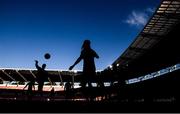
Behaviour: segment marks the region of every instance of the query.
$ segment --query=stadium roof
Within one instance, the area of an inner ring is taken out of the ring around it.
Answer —
[[[135,73],[138,72],[145,73],[154,71],[155,69],[151,69],[148,62],[150,61],[153,63],[155,63],[156,59],[154,56],[158,58],[163,58],[170,56],[172,56],[171,58],[176,60],[176,62],[179,62],[179,56],[174,53],[178,53],[179,52],[172,53],[168,50],[175,51],[175,49],[178,49],[173,46],[174,45],[178,42],[178,34],[180,19],[180,0],[163,0],[153,15],[134,41],[132,43],[124,52],[112,65],[113,67],[117,67],[120,69],[126,67],[130,73],[132,70],[133,74],[131,75],[135,75],[139,73]],[[136,71],[136,67],[142,68],[146,66],[147,68],[148,66],[149,72],[146,68],[146,70],[141,69]],[[160,53],[167,50],[166,55],[166,56],[162,57]],[[151,67],[155,66],[159,65],[158,64],[151,64]],[[168,64],[168,65],[172,65],[177,63],[172,62],[174,63]],[[166,61],[174,61],[170,59]],[[156,70],[160,69],[160,65],[158,69],[157,68]],[[157,49],[158,50],[160,51],[158,53]],[[166,62],[163,64],[166,64],[167,66]],[[161,61],[160,59],[158,60]]]
[[[153,16],[144,28],[133,42],[126,50],[113,64],[119,64],[119,66],[128,64],[129,63],[142,55],[150,49],[162,39],[171,31],[174,26],[180,22],[180,1],[176,0],[166,0],[162,2],[159,8],[158,8]]]

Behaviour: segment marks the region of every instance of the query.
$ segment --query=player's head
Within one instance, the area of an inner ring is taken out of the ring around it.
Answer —
[[[45,69],[46,68],[46,64],[43,64],[42,67],[42,69]]]
[[[84,40],[82,47],[82,49],[85,49],[90,48],[90,42],[91,44],[90,40]]]

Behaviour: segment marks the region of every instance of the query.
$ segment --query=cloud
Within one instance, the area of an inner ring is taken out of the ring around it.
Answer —
[[[147,8],[146,11],[150,13],[154,13],[155,12],[155,8]]]
[[[133,11],[132,10],[131,16],[130,14],[128,18],[125,22],[131,25],[139,26],[144,25],[146,24],[147,20],[147,15],[144,13]]]
[[[131,12],[131,15],[130,13],[125,21],[125,23],[130,24],[128,25],[139,27],[144,26],[147,22],[149,18],[152,14],[153,12],[154,14],[155,9],[153,8],[146,8],[145,10],[141,11],[135,11],[135,10]]]

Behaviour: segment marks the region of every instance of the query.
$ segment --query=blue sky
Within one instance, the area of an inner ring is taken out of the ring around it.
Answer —
[[[0,3],[0,68],[35,68],[34,63],[35,59],[39,60],[41,64],[46,63],[48,69],[62,69],[67,70],[71,64],[72,65],[79,55],[80,53],[83,40],[88,39],[92,41],[91,47],[99,54],[100,58],[95,60],[97,70],[102,70],[115,61],[125,50],[131,43],[142,29],[151,15],[152,15],[155,9],[159,4],[161,0],[124,0],[126,1],[118,0],[1,0]],[[51,54],[51,59],[45,60],[43,56],[47,52]],[[82,62],[73,69],[82,70]]]

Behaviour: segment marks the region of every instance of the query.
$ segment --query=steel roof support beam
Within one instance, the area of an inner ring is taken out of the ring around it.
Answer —
[[[58,71],[58,74],[60,79],[61,85],[65,85],[63,83],[62,77],[60,71]]]
[[[179,20],[180,18],[180,14],[173,13],[173,14],[162,13],[158,13],[155,15],[162,16],[159,18],[163,18],[161,17],[168,19],[175,19]]]
[[[147,49],[139,48],[135,47],[129,47],[129,50],[132,50],[138,52],[144,52],[149,50]]]
[[[162,39],[160,38],[164,36],[162,35],[153,34],[147,33],[143,33],[143,31],[140,35],[140,36],[148,38],[157,40]],[[152,28],[154,28],[153,26]]]
[[[48,76],[48,80],[51,84],[51,88],[52,87],[52,83],[53,84],[50,78]]]
[[[29,70],[32,76],[36,79],[36,75],[31,71],[33,70]]]
[[[20,72],[19,73],[17,69],[16,72],[21,78],[23,78],[24,81],[28,81],[27,80]]]
[[[127,57],[120,57],[121,59],[126,60],[133,60],[133,58]]]
[[[1,82],[2,81],[6,81],[4,79],[0,77]]]
[[[2,70],[3,73],[8,77],[14,81],[16,81],[14,78],[7,73],[6,74],[5,70]]]
[[[72,75],[72,85],[74,89],[74,75]]]

